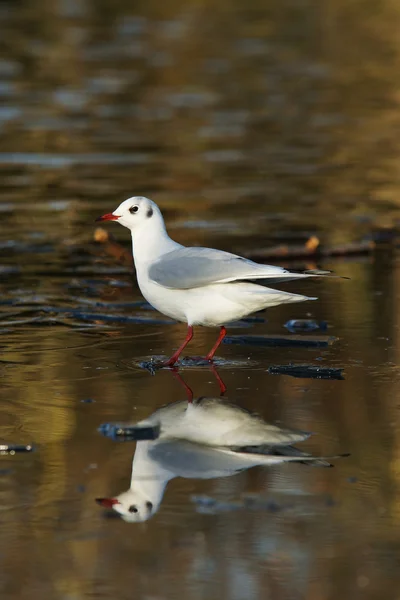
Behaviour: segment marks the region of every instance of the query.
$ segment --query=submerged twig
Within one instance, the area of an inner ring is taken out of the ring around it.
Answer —
[[[0,444],[0,455],[14,455],[17,453],[25,453],[34,451],[34,447],[31,445],[9,444]]]
[[[313,365],[290,365],[271,365],[268,369],[268,373],[275,375],[287,375],[298,378],[330,379],[343,380],[343,368],[322,367]]]
[[[287,336],[259,335],[236,335],[227,337],[223,341],[223,343],[232,344],[255,345],[259,346],[282,347],[326,347],[331,345],[339,338],[332,336],[323,336],[319,337],[309,336],[295,336],[297,335]]]
[[[154,440],[158,438],[160,434],[160,424],[152,425],[126,425],[111,423],[106,423],[99,426],[98,430],[101,434],[114,440],[115,441],[139,441]]]

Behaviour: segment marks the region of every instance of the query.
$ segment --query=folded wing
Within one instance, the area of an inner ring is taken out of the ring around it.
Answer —
[[[270,284],[313,276],[311,273],[292,273],[280,267],[259,264],[252,261],[230,253],[213,249],[198,247],[182,247],[164,255],[150,266],[149,276],[152,281],[167,288],[174,289],[186,289],[200,287],[207,285],[245,280],[265,279]]]

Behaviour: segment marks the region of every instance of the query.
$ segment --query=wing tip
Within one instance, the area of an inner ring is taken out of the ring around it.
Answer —
[[[346,276],[336,275],[333,271],[329,270],[317,269],[309,269],[311,270],[307,270],[303,271],[303,274],[309,276],[325,276],[333,278],[348,280],[351,280],[351,278]]]

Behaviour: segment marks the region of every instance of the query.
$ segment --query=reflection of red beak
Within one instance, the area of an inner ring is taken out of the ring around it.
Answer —
[[[115,504],[119,504],[119,501],[115,498],[96,498],[96,502],[100,505],[106,508],[112,508]]]
[[[95,219],[96,222],[101,221],[112,221],[117,220],[121,217],[120,216],[112,214],[113,213],[109,213]]]

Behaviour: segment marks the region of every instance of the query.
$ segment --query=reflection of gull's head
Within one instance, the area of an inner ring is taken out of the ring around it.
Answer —
[[[117,502],[111,507],[121,516],[124,521],[134,523],[147,521],[148,519],[152,517],[158,506],[153,503],[141,489],[132,489],[132,488],[116,497]]]
[[[147,521],[158,511],[164,492],[167,483],[174,475],[165,469],[155,460],[151,457],[151,450],[157,442],[138,442],[132,465],[132,475],[130,488],[126,491],[113,498],[98,498],[97,503],[106,508],[111,508],[115,511],[127,522],[137,523]]]
[[[140,489],[135,489],[135,487],[122,493],[114,498],[97,498],[97,503],[106,508],[113,508],[121,517],[124,521],[132,523],[137,523],[146,521],[152,517],[159,508],[159,500],[155,503],[155,498],[151,499]]]

